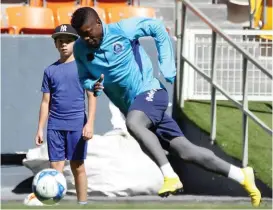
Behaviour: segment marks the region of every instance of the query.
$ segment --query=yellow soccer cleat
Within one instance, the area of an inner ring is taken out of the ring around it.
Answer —
[[[179,194],[183,192],[183,185],[179,178],[180,177],[172,178],[164,177],[164,183],[161,189],[159,190],[158,195],[162,197],[167,197],[171,194],[176,195],[174,194]]]
[[[260,205],[261,201],[261,194],[259,190],[256,186],[255,183],[255,181],[253,169],[254,168],[248,167],[242,169],[245,178],[244,181],[243,180],[242,185],[244,188],[248,193],[251,199],[251,202],[254,207],[258,207]]]

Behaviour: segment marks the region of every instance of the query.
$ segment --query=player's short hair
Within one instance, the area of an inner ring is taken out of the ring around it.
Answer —
[[[78,9],[73,13],[71,20],[71,24],[73,28],[77,30],[81,28],[86,22],[89,18],[96,19],[94,20],[100,19],[97,13],[93,8],[89,7],[82,7]]]

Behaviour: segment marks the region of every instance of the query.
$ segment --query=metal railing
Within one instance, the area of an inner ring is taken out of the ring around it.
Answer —
[[[184,107],[184,66],[185,62],[211,84],[211,128],[210,137],[212,145],[215,141],[216,135],[216,108],[217,104],[216,97],[216,91],[218,91],[231,101],[233,102],[236,107],[242,111],[243,115],[243,121],[242,125],[243,129],[243,158],[242,165],[245,167],[248,163],[248,116],[258,125],[268,133],[272,136],[273,130],[270,128],[248,109],[248,95],[247,91],[248,87],[247,75],[248,77],[247,64],[249,60],[254,65],[272,80],[272,73],[263,66],[251,55],[245,50],[237,44],[215,24],[201,11],[197,8],[188,0],[176,0],[176,25],[177,47],[177,69],[181,69],[177,73],[177,80],[176,78],[177,86],[177,98],[179,103],[182,108]],[[215,70],[215,64],[216,44],[217,35],[221,36],[224,40],[242,54],[243,58],[243,80],[242,85],[243,95],[242,104],[238,101],[231,97],[229,93],[216,83]],[[184,41],[186,25],[186,12],[188,8],[205,23],[212,29],[212,39],[211,62],[211,72],[210,76],[206,75],[201,69],[191,62],[188,58],[184,57],[185,45]]]
[[[243,65],[241,52],[239,52],[225,41],[222,37],[217,36],[216,49],[217,53],[215,57],[216,79],[216,83],[222,87],[235,99],[241,101],[242,99],[242,82],[243,74],[242,69]],[[230,36],[233,41],[245,49],[253,56],[264,66],[268,69],[272,69],[273,64],[272,53],[273,43],[269,40],[263,39],[261,36],[272,35],[272,31],[256,29],[255,30],[233,29],[224,29],[224,32]],[[211,44],[212,40],[212,31],[208,28],[195,28],[187,27],[184,39],[185,47],[184,57],[186,57],[203,71],[206,75],[210,75],[211,67],[211,52],[212,48]],[[272,101],[273,88],[271,79],[270,79],[259,70],[250,62],[248,62],[248,101]],[[211,100],[211,91],[210,84],[198,73],[189,66],[190,65],[185,64],[184,69],[185,79],[184,100]],[[228,99],[217,90],[216,95],[216,100],[226,100]]]

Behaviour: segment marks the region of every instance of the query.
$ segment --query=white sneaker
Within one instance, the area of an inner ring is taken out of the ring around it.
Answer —
[[[30,193],[24,200],[24,205],[31,206],[43,206],[44,204],[40,202],[37,198],[34,193]]]

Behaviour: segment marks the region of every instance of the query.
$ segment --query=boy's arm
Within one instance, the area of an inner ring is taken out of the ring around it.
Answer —
[[[174,57],[174,53],[172,45],[171,40],[165,27],[162,21],[156,19],[133,17],[135,18],[130,18],[119,22],[118,25],[123,32],[124,32],[125,36],[132,40],[137,39],[141,37],[150,36],[154,38],[156,45],[158,53],[158,57],[159,65],[160,69],[164,76],[167,81],[173,83],[176,75],[176,70]]]
[[[43,142],[43,130],[47,120],[49,112],[50,98],[50,83],[48,73],[46,70],[44,73],[42,86],[41,90],[43,93],[41,104],[40,106],[39,119],[37,133],[35,139],[36,145],[38,146],[42,144]]]
[[[38,131],[43,131],[44,127],[48,117],[49,109],[50,97],[50,93],[43,93],[42,101],[41,102],[39,116]]]

